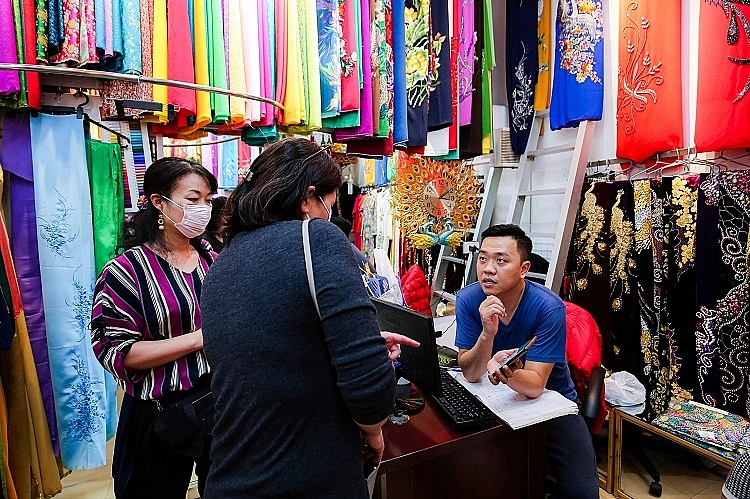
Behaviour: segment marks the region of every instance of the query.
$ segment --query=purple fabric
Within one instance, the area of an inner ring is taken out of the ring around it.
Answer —
[[[371,138],[374,132],[373,119],[373,84],[371,59],[372,55],[371,38],[370,5],[368,0],[360,0],[361,8],[361,24],[368,28],[362,30],[362,54],[363,88],[361,94],[360,111],[360,127],[346,128],[334,130],[334,139],[336,142],[358,138]]]
[[[17,64],[18,60],[16,38],[14,24],[13,9],[11,0],[0,0],[0,63],[6,63]],[[20,92],[20,82],[18,72],[14,71],[0,71],[0,95],[6,95]]]
[[[33,181],[33,171],[29,117],[25,116],[6,116],[4,123],[3,146],[0,152],[0,162],[6,172],[11,173],[8,177],[11,203],[11,248],[30,340],[54,451],[59,456],[60,452],[51,376],[48,355],[46,331],[37,241],[37,233]]]
[[[459,82],[458,87],[459,115],[459,125],[462,126],[471,124],[472,92],[472,83],[474,68],[474,58],[476,38],[475,30],[474,7],[474,0],[461,0],[461,21],[460,40],[458,60]]]

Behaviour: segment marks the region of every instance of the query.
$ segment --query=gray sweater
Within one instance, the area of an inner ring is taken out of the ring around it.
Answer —
[[[212,386],[216,402],[216,422],[211,456],[212,462],[204,497],[208,499],[251,497],[294,497],[367,498],[362,468],[362,443],[357,423],[373,424],[388,416],[394,401],[395,375],[369,299],[348,241],[337,226],[316,218],[309,225],[315,282],[322,321],[318,316],[308,289],[301,236],[301,221],[280,222],[236,236],[224,249],[205,278],[201,299],[204,348],[213,372]]]

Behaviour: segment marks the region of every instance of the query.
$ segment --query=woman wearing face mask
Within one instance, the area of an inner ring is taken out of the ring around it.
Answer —
[[[210,442],[199,441],[198,456],[174,445],[154,429],[159,413],[210,389],[210,369],[203,351],[203,339],[199,299],[203,280],[216,255],[206,249],[200,238],[211,216],[211,199],[218,186],[213,175],[201,165],[184,159],[168,157],[154,162],[146,171],[144,181],[145,201],[126,229],[125,252],[107,263],[96,283],[92,320],[92,347],[101,364],[113,374],[125,392],[120,414],[113,459],[113,475],[116,498],[185,498],[195,463],[201,494],[210,463],[208,455]],[[175,424],[168,433],[183,432]],[[187,427],[186,437],[197,438]]]

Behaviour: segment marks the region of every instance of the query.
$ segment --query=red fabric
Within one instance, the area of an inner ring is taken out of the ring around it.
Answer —
[[[735,15],[734,10],[740,11],[746,17],[750,16],[750,6],[743,5],[739,2],[731,2],[730,18],[726,15],[721,2],[701,2],[699,20],[699,41],[697,101],[695,139],[697,152],[706,152],[741,148],[750,146],[750,92],[741,97],[740,95],[750,79],[750,66],[737,60],[750,59],[750,42],[742,27],[741,20]],[[730,22],[735,24],[733,31],[738,34],[735,43],[728,44],[728,33]]]
[[[617,157],[626,158],[641,162],[657,153],[681,148],[683,144],[681,55],[681,40],[680,32],[682,0],[661,0],[657,2],[624,2],[620,4],[619,56],[617,116]]]
[[[566,308],[566,322],[567,330],[566,357],[579,399],[584,400],[586,389],[594,368],[601,365],[602,355],[602,338],[598,327],[594,319],[588,311],[573,303],[565,302]],[[594,434],[599,432],[606,416],[607,411],[603,390],[600,399],[600,408],[592,428]]]
[[[25,62],[28,64],[36,64],[36,16],[34,0],[23,0],[23,21],[24,31],[23,36],[25,51]],[[41,105],[41,90],[40,86],[39,73],[30,72],[26,72],[27,89],[28,107],[35,109],[40,109]]]
[[[426,315],[432,315],[430,304],[431,291],[426,279],[425,273],[419,265],[413,264],[403,276],[401,281],[402,293],[409,308]]]
[[[190,83],[195,83],[195,76],[189,18],[188,6],[186,0],[168,0],[168,55],[169,59],[168,70],[168,77],[172,80]],[[179,105],[180,109],[177,113],[177,128],[187,127],[187,117],[195,116],[197,107],[196,100],[196,94],[194,90],[172,87],[168,87],[168,93],[169,103]]]

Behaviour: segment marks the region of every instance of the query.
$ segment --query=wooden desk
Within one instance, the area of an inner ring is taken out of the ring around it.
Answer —
[[[387,422],[383,429],[386,448],[376,484],[374,497],[385,499],[418,499],[427,498],[474,499],[482,497],[544,498],[546,423],[514,431],[502,423],[492,423],[479,429],[457,432],[452,430],[432,400],[427,398],[424,409],[411,417],[409,422],[400,426]]]

